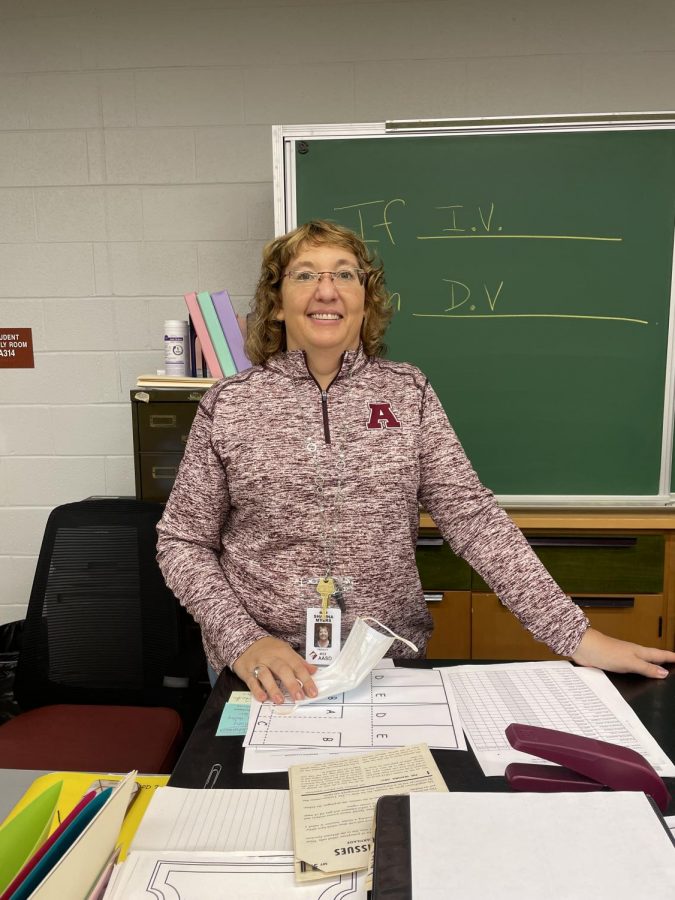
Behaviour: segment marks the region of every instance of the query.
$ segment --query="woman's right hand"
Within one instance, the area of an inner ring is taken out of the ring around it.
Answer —
[[[292,699],[297,700],[316,697],[317,690],[311,676],[316,672],[317,667],[308,663],[285,641],[269,636],[256,641],[237,658],[232,667],[236,675],[245,682],[255,699],[262,703],[269,699],[276,704],[282,704],[284,700],[279,684],[284,687]]]

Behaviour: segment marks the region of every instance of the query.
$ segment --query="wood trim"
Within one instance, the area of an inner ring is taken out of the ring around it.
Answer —
[[[675,532],[675,509],[670,510],[561,510],[531,509],[525,510],[521,508],[506,510],[519,527],[525,529],[565,529],[576,530],[587,529],[591,530],[670,531]],[[431,516],[423,512],[420,516],[420,528],[436,528],[435,524]]]
[[[665,537],[664,590],[666,616],[665,629],[665,648],[671,650],[675,649],[675,534],[669,532]]]

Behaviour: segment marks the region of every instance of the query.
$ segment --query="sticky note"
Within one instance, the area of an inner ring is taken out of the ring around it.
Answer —
[[[216,733],[217,736],[242,735],[246,734],[249,716],[250,703],[246,704],[239,702],[233,703],[229,702],[225,704]]]
[[[228,704],[245,704],[246,706],[250,706],[251,698],[251,693],[248,691],[232,691],[228,700]]]

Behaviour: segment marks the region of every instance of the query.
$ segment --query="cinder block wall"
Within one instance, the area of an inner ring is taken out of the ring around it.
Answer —
[[[273,234],[271,124],[378,121],[385,119],[675,109],[675,6],[671,0],[583,0],[434,0],[77,0],[0,0],[0,327],[32,327],[36,354],[34,370],[0,370],[0,623],[23,617],[45,519],[53,505],[95,494],[134,494],[129,392],[137,374],[161,368],[163,319],[184,316],[183,291],[228,287],[240,311],[245,311],[256,280],[261,248]]]

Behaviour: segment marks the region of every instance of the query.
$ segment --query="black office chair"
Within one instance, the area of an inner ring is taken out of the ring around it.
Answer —
[[[156,525],[163,509],[160,504],[121,498],[104,498],[67,504],[52,510],[47,523],[31,593],[15,677],[15,695],[22,713],[0,727],[0,767],[73,770],[169,772],[181,748],[183,729],[181,715],[205,699],[186,645],[187,617],[164,582],[155,559]]]

